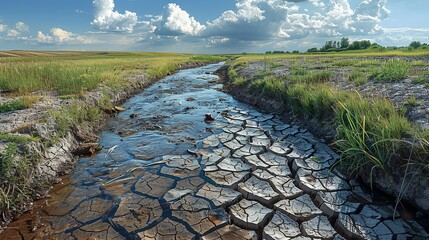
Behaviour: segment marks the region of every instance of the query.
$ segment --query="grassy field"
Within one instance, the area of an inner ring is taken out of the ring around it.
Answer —
[[[68,99],[68,104],[56,110],[51,110],[38,117],[40,124],[48,124],[54,127],[52,137],[48,139],[30,134],[20,134],[19,131],[34,123],[27,123],[10,132],[4,132],[0,130],[0,199],[0,213],[5,213],[4,209],[20,210],[24,203],[30,201],[35,188],[46,187],[50,184],[33,181],[34,168],[41,160],[37,153],[28,152],[27,144],[36,142],[45,149],[55,144],[68,132],[74,127],[83,125],[98,126],[103,116],[103,111],[114,107],[110,98],[112,92],[116,92],[121,87],[126,87],[131,76],[144,73],[153,78],[158,78],[171,73],[184,66],[195,63],[208,63],[217,62],[227,59],[219,55],[197,55],[170,53],[139,53],[117,52],[58,52],[0,51],[0,85],[1,97],[12,100],[0,103],[0,113],[29,108],[42,99],[46,95],[59,99]],[[105,86],[98,104],[92,105],[82,101],[80,97],[101,86]]]
[[[336,87],[343,83],[358,86],[371,82],[395,83],[409,77],[416,84],[422,84],[429,89],[429,58],[423,59],[429,55],[429,50],[419,51],[390,51],[384,52],[348,51],[339,53],[319,54],[271,54],[241,55],[232,62],[228,73],[232,83],[237,87],[246,89],[255,94],[260,94],[277,99],[290,107],[294,113],[318,118],[322,122],[328,123],[336,129],[336,140],[333,146],[341,153],[341,165],[348,168],[352,172],[358,172],[363,166],[373,170],[390,171],[396,167],[401,167],[410,162],[418,169],[429,172],[429,131],[421,129],[408,120],[404,114],[404,107],[420,104],[415,98],[409,98],[404,106],[398,106],[385,97],[365,97],[355,91],[350,91]],[[253,75],[245,76],[240,73],[244,68],[255,65],[257,69]],[[392,162],[398,165],[392,166]]]
[[[38,54],[34,52],[28,52],[26,56],[24,52],[17,52],[15,57],[0,57],[0,89],[11,94],[20,95],[30,94],[36,91],[54,91],[61,95],[77,94],[91,90],[100,85],[114,86],[116,84],[120,84],[131,74],[144,72],[155,77],[160,77],[177,69],[179,65],[187,62],[198,61],[216,61],[222,58],[218,56],[197,56],[181,54],[165,53],[132,53],[110,52],[56,52],[52,53],[48,52],[41,52]],[[0,52],[0,56],[5,54]]]

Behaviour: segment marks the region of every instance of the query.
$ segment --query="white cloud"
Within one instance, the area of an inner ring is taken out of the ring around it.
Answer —
[[[413,41],[419,41],[423,43],[429,43],[429,28],[385,28],[384,33],[371,39],[372,40],[384,46],[405,46],[409,45]]]
[[[43,32],[39,31],[35,40],[40,43],[52,43],[56,44],[73,43],[91,43],[92,41],[91,39],[84,36],[80,36],[64,30],[60,28],[51,28],[50,33],[51,31],[51,35],[44,34]]]
[[[7,30],[7,25],[1,24],[0,25],[0,32],[3,32]]]
[[[43,32],[39,31],[38,32],[37,36],[37,40],[38,42],[47,43],[52,43],[53,41],[53,37],[48,35],[43,34]]]
[[[212,36],[224,37],[237,40],[250,41],[257,41],[270,39],[278,34],[287,14],[299,10],[297,6],[282,0],[243,0],[235,3],[236,11],[229,10],[222,13],[220,17],[207,24],[207,29],[203,35]]]
[[[29,26],[26,24],[22,22],[17,22],[15,26],[15,29],[20,32],[28,32],[29,30]]]
[[[201,24],[192,17],[187,12],[183,10],[177,4],[171,3],[165,7],[164,13],[161,19],[160,18],[159,26],[155,29],[155,33],[159,35],[175,36],[184,35],[193,35],[193,36],[197,35],[207,27]]]
[[[12,30],[9,30],[6,36],[12,38],[13,38],[17,37],[21,35],[21,33],[15,29],[10,29]]]
[[[123,14],[119,13],[118,11],[114,11],[115,4],[113,0],[94,0],[93,5],[95,9],[95,15],[93,21],[90,23],[95,26],[101,30],[110,31],[127,32],[131,33],[138,22],[137,14],[133,12],[127,11]]]

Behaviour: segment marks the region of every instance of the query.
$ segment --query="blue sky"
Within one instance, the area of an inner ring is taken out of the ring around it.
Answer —
[[[209,53],[238,52],[264,52],[270,50],[305,50],[312,47],[320,47],[326,41],[348,37],[352,40],[368,39],[383,45],[407,45],[412,41],[429,42],[429,27],[428,0],[253,0],[184,0],[178,1],[152,0],[5,0],[0,9],[0,50],[23,49],[46,50],[102,50],[125,51],[163,51]]]

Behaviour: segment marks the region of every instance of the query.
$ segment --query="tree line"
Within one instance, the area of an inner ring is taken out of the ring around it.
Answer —
[[[324,46],[320,48],[311,48],[307,50],[308,53],[323,52],[337,52],[349,50],[363,50],[367,49],[382,50],[392,50],[405,49],[411,51],[418,49],[429,49],[429,45],[426,43],[422,43],[419,41],[415,41],[411,42],[408,46],[402,47],[398,47],[394,46],[390,47],[384,47],[376,43],[372,43],[368,40],[363,40],[350,42],[348,38],[343,38],[339,41],[326,41]],[[264,54],[272,54],[295,53],[301,53],[297,50],[292,51],[268,51]]]
[[[386,48],[376,43],[372,43],[368,40],[363,40],[350,42],[348,38],[343,38],[339,41],[327,41],[324,46],[318,49],[319,48],[311,48],[306,51],[309,52],[336,52],[350,50],[362,50],[371,48],[376,49],[386,49]],[[407,48],[411,51],[415,49],[423,48],[427,48],[429,47],[426,43],[422,43],[418,41],[412,41]],[[398,49],[403,48],[405,47],[386,47],[389,49]]]

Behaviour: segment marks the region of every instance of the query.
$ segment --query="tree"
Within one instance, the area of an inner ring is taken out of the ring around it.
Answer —
[[[416,49],[422,46],[421,42],[419,41],[415,41],[411,42],[409,46],[415,49]]]
[[[340,48],[343,49],[347,49],[349,46],[350,45],[349,40],[348,38],[342,38],[340,42]]]
[[[313,52],[318,52],[318,49],[315,47],[311,48],[306,51],[310,53]]]

